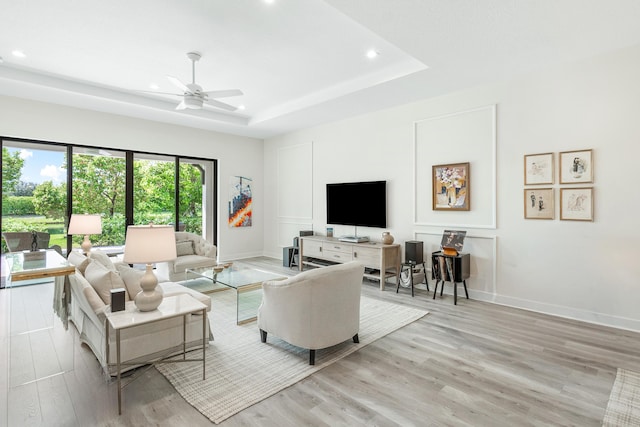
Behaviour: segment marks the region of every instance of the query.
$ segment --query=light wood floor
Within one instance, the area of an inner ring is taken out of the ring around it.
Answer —
[[[640,372],[640,334],[568,320],[463,298],[454,307],[451,295],[433,300],[423,284],[412,299],[409,290],[401,288],[399,295],[391,285],[381,293],[376,282],[364,281],[362,293],[368,296],[429,309],[429,315],[379,340],[225,421],[221,426],[373,426],[499,426],[554,425],[597,426],[601,423],[618,367]],[[73,370],[19,387],[8,387],[7,334],[11,290],[1,290],[0,295],[0,413],[0,426],[44,425],[49,426],[189,426],[211,425],[209,421],[184,401],[156,369],[149,369],[125,389],[123,416],[117,416],[117,392],[114,383],[105,380],[91,351],[74,343]],[[254,265],[291,274],[296,271],[281,267],[281,261],[267,258],[250,259]],[[12,354],[13,359],[30,356]]]

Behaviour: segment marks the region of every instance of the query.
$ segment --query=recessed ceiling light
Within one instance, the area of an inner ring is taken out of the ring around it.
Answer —
[[[240,110],[245,110],[246,106],[245,108],[245,105],[239,105],[238,108]]]
[[[269,4],[273,4],[274,2],[274,0],[262,0],[266,3]]]
[[[13,50],[12,52],[13,56],[20,58],[25,58],[26,56],[26,55],[23,51],[19,50]]]
[[[366,56],[370,59],[377,58],[375,57],[379,56],[379,52],[373,49],[371,49],[367,51]]]
[[[160,88],[159,85],[155,84],[156,83],[152,83],[148,86],[153,90],[158,90]]]

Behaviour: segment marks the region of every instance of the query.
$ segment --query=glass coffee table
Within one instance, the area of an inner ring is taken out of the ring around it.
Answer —
[[[283,280],[287,278],[284,276],[248,267],[233,265],[217,273],[211,267],[205,268],[200,268],[186,269],[186,280],[181,284],[204,293],[208,293],[230,288],[236,290],[236,322],[238,325],[250,322],[257,318],[257,311],[262,299],[262,282],[270,280]]]

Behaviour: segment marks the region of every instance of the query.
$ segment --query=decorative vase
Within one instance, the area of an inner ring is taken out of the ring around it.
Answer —
[[[394,241],[394,237],[387,231],[386,231],[382,233],[382,242],[385,244],[392,244]]]

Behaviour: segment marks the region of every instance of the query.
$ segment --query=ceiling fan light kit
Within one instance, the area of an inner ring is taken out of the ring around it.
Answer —
[[[180,94],[170,94],[184,98],[176,108],[176,110],[193,109],[202,109],[205,103],[210,106],[223,109],[230,111],[236,111],[237,107],[219,101],[215,98],[219,98],[243,95],[243,92],[237,89],[220,90],[204,92],[201,86],[195,83],[195,63],[201,59],[202,55],[198,52],[188,52],[187,56],[192,63],[192,82],[189,84],[185,84],[174,76],[167,76],[168,80],[175,86],[183,92]]]

